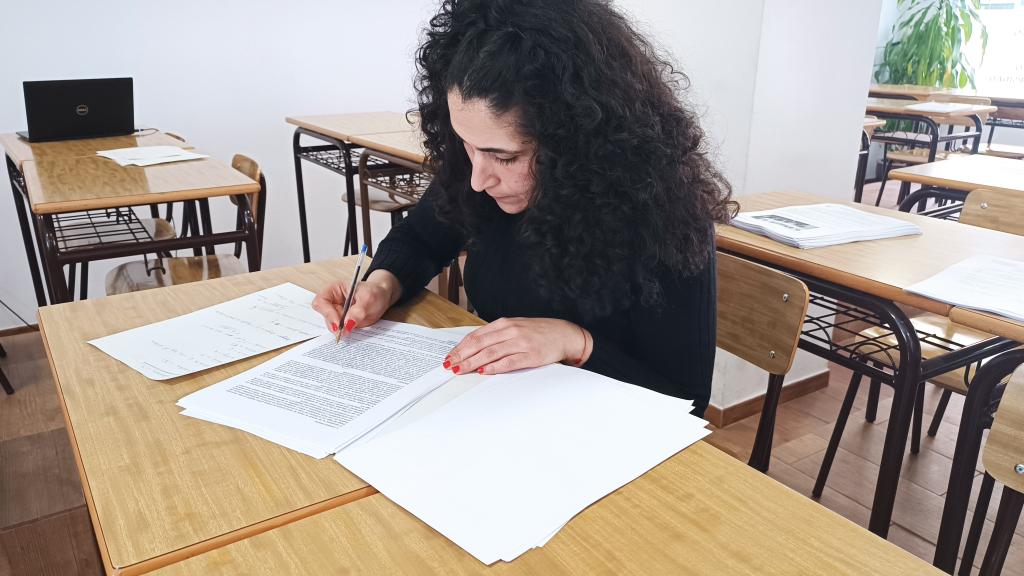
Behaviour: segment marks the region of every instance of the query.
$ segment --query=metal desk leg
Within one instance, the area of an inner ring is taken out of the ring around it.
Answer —
[[[201,235],[211,235],[213,230],[211,216],[209,208],[209,201],[206,197],[198,200],[202,224]],[[204,249],[207,256],[215,254],[215,249],[214,245],[205,245]]]
[[[245,243],[246,249],[247,261],[249,272],[255,272],[260,270],[261,266],[261,256],[256,223],[251,210],[251,206],[247,195],[238,195],[237,197],[240,219],[242,224],[242,228],[246,233]]]
[[[355,209],[356,201],[356,197],[351,156],[351,152],[348,146],[344,146],[342,153],[345,165],[346,199],[347,218],[346,231],[346,242],[343,255],[355,254],[359,251]]]
[[[63,303],[71,300],[67,283],[65,279],[62,267],[58,260],[58,249],[53,219],[52,215],[40,215],[35,215],[37,237],[39,237],[40,245],[40,252],[46,272],[46,279],[49,286],[51,303]]]
[[[300,139],[301,134],[300,130],[296,130],[293,136],[293,154],[296,183],[296,189],[298,204],[300,231],[304,263],[310,263],[310,254],[307,219],[305,205],[304,185],[303,181]]]
[[[862,200],[870,143],[866,132],[862,131],[861,138],[861,147],[859,155],[855,180],[855,185],[854,202],[859,204]]]
[[[887,538],[899,482],[902,465],[918,387],[924,385],[921,381],[921,363],[920,346],[915,329],[908,318],[897,309],[892,315],[892,328],[900,348],[900,363],[893,382],[894,396],[885,438],[869,523],[869,530],[883,538]]]
[[[48,305],[39,268],[39,263],[33,243],[32,232],[28,214],[28,207],[16,179],[16,174],[20,173],[10,158],[5,155],[10,183],[14,199],[14,203],[20,226],[23,243],[38,306],[42,307]]]
[[[980,149],[980,145],[982,137],[982,123],[978,115],[972,115],[970,117],[974,124],[977,134],[973,137],[972,152],[974,154],[978,153]]]
[[[968,389],[953,459],[945,502],[942,515],[933,565],[951,574],[955,568],[966,518],[977,457],[980,452],[983,432],[990,424],[993,406],[1001,396],[1000,382],[1024,362],[1024,349],[1015,349],[996,356],[979,368]]]

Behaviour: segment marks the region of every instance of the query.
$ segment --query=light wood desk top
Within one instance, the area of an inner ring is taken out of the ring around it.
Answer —
[[[921,103],[913,100],[872,98],[867,99],[866,111],[870,114],[888,113],[893,114],[902,114],[936,118],[943,118],[964,117],[991,113],[997,110],[996,106],[988,105],[966,105],[961,109],[944,112],[920,111],[906,108],[909,106]]]
[[[959,307],[954,307],[948,317],[954,322],[995,335],[1014,340],[1020,343],[1024,343],[1024,323],[1005,317],[990,313]],[[1016,257],[1020,259],[1023,255],[1018,253]]]
[[[315,132],[336,138],[343,141],[350,141],[353,135],[393,132],[402,132],[410,130],[410,125],[404,114],[395,112],[368,112],[364,113],[315,115],[306,116],[286,117],[286,122]]]
[[[379,494],[187,560],[158,572],[162,576],[185,574],[487,574],[547,576],[565,574],[789,575],[796,574],[942,574],[928,564],[701,441],[583,511],[542,548],[531,550],[512,562],[486,566],[438,533]]]
[[[22,166],[32,211],[38,214],[48,214],[151,204],[259,192],[259,184],[217,159],[209,158],[142,167],[132,166],[122,167],[112,160],[95,156],[26,161]]]
[[[1024,464],[1024,368],[1018,368],[1012,376],[1006,387],[998,408],[987,440],[983,450],[983,459],[985,470],[999,482],[1019,492],[1024,493],[1024,474],[1015,473],[1015,465]]]
[[[253,367],[282,352],[277,351],[167,382],[151,381],[88,344],[88,340],[182,314],[287,281],[315,291],[332,281],[350,276],[354,258],[266,271],[167,288],[46,307],[39,311],[39,322],[93,523],[108,572],[141,573],[182,558],[372,493],[363,481],[341,468],[333,459],[317,460],[237,430],[181,416],[175,402],[184,396]],[[432,294],[427,294],[388,314],[389,319],[432,326],[479,325],[479,319]]]
[[[185,149],[192,149],[190,144],[161,132],[137,135],[35,143],[30,143],[14,133],[0,134],[0,145],[20,169],[26,161],[37,160],[50,160],[62,158],[93,157],[97,151],[144,146],[178,146]]]
[[[931,97],[937,95],[942,95],[951,93],[950,89],[925,86],[910,84],[872,84],[869,88],[869,96],[882,98],[894,96],[903,96],[920,100],[927,100]]]
[[[925,279],[970,256],[994,254],[1024,260],[1024,237],[938,219],[860,204],[854,204],[802,193],[778,192],[738,197],[742,211],[756,211],[786,206],[828,202],[848,204],[858,209],[914,222],[923,230],[920,235],[845,244],[812,249],[798,249],[731,226],[717,226],[717,245],[721,249],[807,274],[828,281],[945,316],[950,315],[951,305],[903,291],[905,287]]]
[[[370,149],[382,152],[422,165],[425,159],[425,153],[423,147],[423,137],[418,128],[414,127],[400,132],[392,132],[354,135],[350,138],[352,142]]]
[[[967,191],[982,188],[994,190],[1024,191],[1024,161],[980,154],[953,156],[945,160],[896,169],[889,172],[889,178],[902,181]]]

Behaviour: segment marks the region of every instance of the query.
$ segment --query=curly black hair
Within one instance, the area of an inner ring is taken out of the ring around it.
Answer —
[[[537,146],[534,162],[535,189],[517,230],[530,255],[533,278],[542,294],[560,308],[574,309],[585,318],[606,315],[638,297],[647,306],[661,303],[660,271],[686,276],[703,269],[713,253],[713,222],[727,222],[735,212],[730,186],[709,158],[704,136],[695,116],[678,97],[689,81],[606,0],[443,0],[438,13],[430,20],[417,55],[416,86],[427,160],[443,193],[436,201],[438,217],[462,228],[469,238],[499,211],[493,199],[470,189],[471,164],[450,122],[447,95],[456,89],[465,100],[483,99],[495,114],[513,112],[521,132]]]

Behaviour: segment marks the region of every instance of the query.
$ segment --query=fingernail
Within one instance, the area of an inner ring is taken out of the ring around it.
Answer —
[[[332,321],[330,328],[330,329],[332,333],[337,332],[337,323],[333,322]]]
[[[484,369],[485,368],[481,367],[477,369],[478,374],[484,374]]]
[[[445,359],[443,360],[448,361],[451,359],[451,354],[447,355],[446,355]]]
[[[449,360],[445,360],[443,364],[443,368],[447,369],[451,367],[451,363]]]
[[[354,319],[350,319],[346,321],[345,327],[345,331],[347,332],[351,332],[354,328],[356,324],[356,323]]]
[[[460,370],[460,366],[456,365],[451,368],[451,369],[453,373],[458,374]]]

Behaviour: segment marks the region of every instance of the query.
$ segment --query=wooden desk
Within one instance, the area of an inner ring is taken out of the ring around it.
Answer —
[[[329,459],[316,460],[237,430],[181,416],[175,402],[181,397],[258,365],[283,351],[275,351],[197,374],[165,382],[151,381],[88,344],[87,340],[162,320],[288,281],[313,290],[350,275],[355,261],[348,259],[274,270],[167,288],[47,307],[40,310],[40,327],[64,412],[89,509],[107,572],[139,573],[373,493],[365,483]],[[427,292],[408,305],[390,312],[387,318],[432,326],[480,324],[479,319]]]
[[[951,94],[953,90],[949,89],[909,84],[872,84],[869,88],[869,96],[880,98],[891,98],[924,101],[928,100],[934,96]]]
[[[917,332],[906,316],[894,303],[902,303],[943,315],[949,315],[952,306],[906,292],[904,287],[922,280],[967,257],[978,254],[1024,253],[1024,238],[1003,233],[915,215],[859,205],[861,209],[915,222],[923,231],[923,235],[848,244],[808,250],[793,248],[730,226],[718,226],[717,248],[793,273],[805,282],[812,291],[812,303],[847,314],[847,306],[853,307],[854,317],[874,318],[897,338],[899,361],[872,375],[892,384],[895,392],[875,493],[870,524],[871,531],[883,536],[887,534],[909,428],[914,396],[920,382],[931,376],[1010,348],[1013,342],[993,339],[927,360],[921,360],[920,341],[932,337]],[[833,333],[816,334],[828,325],[828,318],[810,321],[800,342],[800,348],[860,372],[865,372],[865,351],[836,343]],[[743,211],[753,211],[791,205],[825,202],[831,200],[800,193],[772,193],[738,198]]]
[[[1024,238],[991,230],[871,206],[855,205],[858,209],[913,222],[922,229],[922,235],[846,244],[806,250],[784,245],[768,238],[728,226],[718,226],[718,247],[780,267],[811,275],[892,301],[948,316],[953,306],[905,291],[904,287],[923,280],[968,257],[981,254],[1024,254]],[[755,211],[781,207],[834,201],[829,199],[801,193],[779,192],[737,198],[743,211]],[[936,250],[936,238],[941,239],[941,250]]]
[[[22,167],[25,161],[85,157],[94,157],[97,151],[144,146],[176,146],[186,149],[192,149],[191,145],[165,133],[160,131],[138,135],[35,143],[31,143],[14,133],[0,134],[0,145],[17,166]]]
[[[982,116],[997,111],[996,106],[971,104],[960,109],[943,112],[928,112],[912,109],[907,107],[920,103],[911,100],[901,99],[881,99],[868,97],[866,107],[867,113],[888,120],[908,120],[924,126],[929,137],[927,161],[932,163],[935,159],[940,143],[971,139],[972,143],[972,153],[977,153],[980,149],[982,130]],[[939,123],[948,123],[955,119],[969,119],[975,129],[943,134],[940,130]],[[921,146],[922,142],[911,135],[903,136],[896,133],[877,137],[888,143],[912,146]]]
[[[992,156],[975,154],[952,157],[945,160],[896,169],[889,172],[889,178],[903,182],[900,186],[909,189],[911,182],[934,188],[965,193],[978,188],[1016,192],[1024,191],[1024,161]]]
[[[160,571],[161,576],[184,574],[450,574],[558,575],[563,574],[731,574],[781,575],[800,574],[941,574],[929,565],[701,441],[583,511],[543,547],[529,551],[512,562],[485,566],[434,530],[379,494],[189,559]]]
[[[368,112],[351,114],[337,114],[287,117],[286,122],[296,126],[293,136],[293,152],[296,180],[296,190],[299,207],[300,230],[304,262],[310,262],[310,255],[304,184],[302,170],[303,161],[314,164],[343,176],[346,184],[347,221],[343,254],[354,254],[359,250],[356,227],[356,195],[353,177],[358,173],[358,160],[352,156],[361,146],[351,140],[358,135],[409,131],[411,125],[405,114],[393,112]],[[304,145],[300,142],[303,135],[327,144]]]
[[[402,131],[354,135],[351,139],[353,143],[369,149],[392,155],[412,163],[423,166],[425,158],[425,152],[423,148],[423,137],[418,127],[407,127]]]

